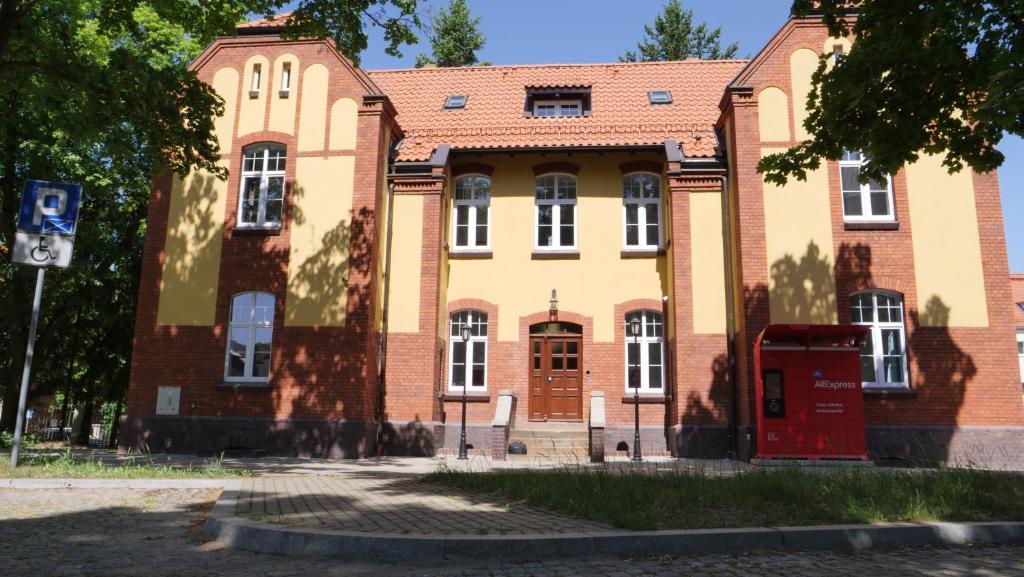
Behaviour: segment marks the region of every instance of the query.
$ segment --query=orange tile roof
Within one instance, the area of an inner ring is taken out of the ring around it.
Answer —
[[[569,65],[541,65],[383,70],[367,72],[389,97],[398,111],[398,121],[405,134],[398,159],[402,161],[426,161],[436,146],[445,142],[455,149],[661,145],[667,138],[679,141],[686,157],[714,157],[718,142],[713,128],[720,115],[718,104],[728,83],[747,62],[743,60],[709,61],[691,60],[666,62]],[[590,117],[558,118],[533,118],[523,116],[527,87],[587,87],[591,87],[592,113]],[[649,105],[647,91],[670,90],[674,102],[669,105]],[[469,96],[464,110],[443,110],[445,97],[456,94]]]
[[[291,16],[293,12],[286,12],[277,14],[270,18],[265,18],[242,22],[235,27],[238,28],[243,29],[260,28],[274,28],[284,26],[287,21]]]

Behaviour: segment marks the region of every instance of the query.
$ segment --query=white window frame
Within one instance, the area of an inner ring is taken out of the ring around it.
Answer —
[[[666,328],[663,316],[660,312],[649,310],[635,310],[625,314],[624,380],[624,390],[631,395],[635,391],[631,385],[631,374],[634,368],[629,361],[629,348],[636,342],[630,332],[630,324],[631,316],[637,313],[641,314],[641,336],[636,340],[639,344],[640,361],[639,365],[640,377],[640,384],[639,393],[644,394],[665,394],[665,383],[667,376],[667,362],[664,336]],[[649,354],[650,344],[659,344],[661,351],[661,380],[660,387],[652,387],[650,381],[650,365]],[[651,324],[660,326],[661,336],[655,335],[651,329]],[[651,314],[656,318],[650,318]]]
[[[862,386],[866,388],[909,388],[908,357],[906,342],[905,308],[903,296],[894,292],[879,290],[856,292],[850,295],[851,303],[851,324],[871,327],[868,336],[871,340],[875,371],[875,382],[862,381]],[[902,383],[885,383],[884,356],[882,330],[899,330],[902,373]],[[878,296],[883,296],[896,299],[899,303],[900,320],[883,322],[879,320],[878,309]],[[853,298],[861,295],[871,295],[871,321],[856,320],[853,316]]]
[[[661,192],[662,186],[661,175],[644,171],[639,171],[625,174],[622,179],[623,193],[622,230],[624,251],[631,251],[659,250],[663,248],[662,197]],[[629,198],[626,194],[626,186],[627,180],[645,176],[653,176],[658,187],[656,199],[644,198]],[[638,244],[634,245],[628,244],[627,213],[630,205],[637,205],[638,221]],[[656,206],[657,234],[657,243],[652,245],[646,242],[646,232],[649,214],[646,207],[652,203]]]
[[[455,179],[455,186],[451,228],[451,252],[489,251],[491,244],[491,223],[494,215],[490,209],[491,191],[491,180],[488,175],[475,173],[461,175]],[[471,187],[470,199],[458,199],[458,191],[460,180],[471,179],[485,179],[487,183],[487,191],[486,198],[476,198],[477,187]],[[486,244],[482,245],[476,244],[476,236],[478,207],[487,207]],[[467,240],[468,244],[462,246],[458,242],[458,212],[460,207],[467,207],[468,213],[467,225],[468,229]]]
[[[466,354],[465,358],[466,374],[465,391],[470,392],[487,391],[488,374],[489,370],[488,356],[489,350],[487,331],[488,314],[483,311],[471,309],[453,312],[449,319],[448,376],[448,390],[461,393],[464,386],[455,384],[454,348],[457,343],[462,343],[461,328],[464,323],[468,323],[473,329],[471,338],[466,344]],[[484,357],[483,362],[484,368],[483,385],[479,386],[471,384],[472,368],[476,360],[474,356],[475,343],[484,343]]]
[[[556,118],[565,117],[572,118],[584,116],[583,104],[583,100],[535,100],[533,104],[533,116],[539,118]],[[537,112],[541,106],[554,106],[555,115],[541,115]],[[579,110],[578,114],[563,114],[563,107],[569,107],[574,105]]]
[[[251,80],[250,96],[258,94],[261,88],[262,72],[262,65],[259,63],[254,63]]]
[[[1021,375],[1021,383],[1024,384],[1024,328],[1018,328],[1016,331],[1016,338],[1019,366]]]
[[[575,174],[563,173],[546,173],[536,176],[535,181],[534,242],[534,247],[536,251],[569,252],[576,252],[578,248],[579,223],[578,206],[578,180]],[[555,244],[540,246],[539,216],[541,206],[552,206],[552,239]],[[571,205],[573,209],[573,242],[571,246],[561,244],[561,209],[562,205]],[[537,197],[537,185],[539,180],[549,176],[555,176],[555,199],[541,199]],[[559,187],[559,177],[567,177],[573,179],[575,187],[574,197],[570,199],[557,199]]]
[[[854,151],[846,151],[843,158],[839,162],[839,174],[841,207],[844,221],[853,223],[862,222],[892,222],[896,221],[894,204],[893,183],[891,175],[886,175],[885,180],[887,191],[887,198],[888,214],[878,215],[871,214],[871,192],[870,183],[859,183],[859,188],[861,207],[861,215],[846,215],[846,193],[855,191],[845,189],[843,183],[843,168],[856,168],[860,170],[868,160],[864,154]],[[856,160],[846,158],[853,154],[857,154],[860,158]]]
[[[261,383],[269,382],[269,372],[267,377],[251,376],[254,368],[253,359],[255,350],[256,328],[269,328],[271,333],[271,355],[268,363],[272,362],[273,354],[273,325],[276,302],[276,297],[271,293],[255,291],[232,294],[228,316],[227,344],[225,353],[224,374],[225,382],[238,382]],[[246,343],[246,351],[244,376],[230,376],[232,331],[237,328],[248,329],[248,339]],[[267,296],[271,298],[269,318],[263,321],[256,321],[255,317],[257,300],[260,295]],[[249,320],[233,320],[235,305],[241,299],[249,299],[250,315]]]
[[[282,74],[280,92],[284,93],[288,93],[290,91],[291,77],[291,62],[282,62]]]
[[[281,221],[266,221],[266,209],[268,198],[269,183],[271,178],[281,178],[281,220],[283,220],[285,191],[286,187],[286,171],[283,167],[278,170],[269,170],[270,152],[274,150],[280,150],[282,154],[280,158],[281,165],[286,166],[287,160],[286,148],[282,145],[262,143],[248,146],[244,149],[243,154],[241,176],[239,182],[239,190],[236,221],[236,228],[265,229],[279,229],[282,225]],[[246,186],[246,181],[251,178],[260,178],[257,218],[255,223],[243,221]],[[260,170],[246,170],[246,161],[249,157],[250,151],[262,151],[262,161]]]

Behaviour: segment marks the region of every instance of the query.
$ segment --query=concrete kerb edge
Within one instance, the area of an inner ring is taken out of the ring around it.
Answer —
[[[571,535],[545,534],[508,536],[498,535],[461,535],[427,536],[288,528],[241,519],[234,514],[239,488],[224,488],[204,527],[204,534],[234,548],[262,553],[292,556],[308,555],[342,560],[375,562],[432,561],[456,559],[504,559],[524,561],[558,557],[579,557],[591,555],[682,555],[698,553],[738,553],[756,551],[843,550],[902,545],[962,545],[972,543],[1010,544],[1024,542],[1024,522],[950,523],[906,523],[797,527],[653,531],[620,531]]]
[[[0,488],[13,489],[127,489],[149,490],[170,489],[186,490],[191,489],[232,489],[239,490],[241,481],[237,479],[75,479],[71,478],[59,479],[17,478],[0,479]]]

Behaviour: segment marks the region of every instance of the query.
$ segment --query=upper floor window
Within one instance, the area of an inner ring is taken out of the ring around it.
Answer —
[[[863,184],[858,180],[862,167],[868,158],[860,152],[845,151],[840,163],[840,170],[843,204],[844,220],[849,221],[891,221],[895,219],[892,189],[892,179],[888,176],[881,180],[873,179]]]
[[[536,236],[535,241],[537,249],[576,249],[576,177],[568,174],[546,174],[536,177]]]
[[[455,249],[486,249],[489,245],[489,208],[491,192],[491,182],[489,177],[482,175],[466,175],[457,178],[455,184],[455,191],[453,227],[454,245]]]
[[[261,75],[262,69],[261,64],[255,63],[253,66],[251,81],[250,93],[249,94],[251,98],[255,98],[258,96],[261,85]]]
[[[625,318],[626,352],[626,388],[629,392],[638,387],[641,392],[662,393],[664,389],[665,370],[664,351],[664,328],[662,315],[654,311],[647,310],[628,313]],[[639,335],[633,333],[634,321],[638,322]]]
[[[233,296],[230,309],[228,342],[225,365],[225,379],[229,381],[266,381],[269,377],[275,297],[271,294],[259,292],[246,292]]]
[[[238,227],[258,227],[275,228],[281,226],[285,172],[285,149],[282,145],[266,144],[248,146],[244,151],[238,214]]]
[[[535,101],[533,113],[534,117],[574,117],[582,115],[582,102],[578,100],[573,101]]]
[[[281,96],[285,96],[290,92],[291,78],[291,62],[284,62],[282,65],[282,73],[280,91],[279,91]]]
[[[487,313],[475,310],[455,312],[450,318],[449,345],[449,388],[461,391],[464,386],[469,390],[486,390],[487,362]],[[469,341],[463,340],[462,327],[469,327]]]
[[[870,326],[870,332],[862,344],[860,353],[861,361],[862,382],[865,387],[876,386],[908,386],[907,368],[905,348],[906,343],[902,297],[896,294],[878,291],[868,291],[851,295],[851,323]]]
[[[627,249],[656,249],[660,247],[661,239],[661,213],[660,176],[650,173],[636,173],[623,176],[624,228],[625,245]]]

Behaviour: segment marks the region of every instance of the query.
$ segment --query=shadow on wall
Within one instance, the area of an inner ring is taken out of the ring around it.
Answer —
[[[216,286],[217,262],[220,258],[222,222],[215,222],[214,210],[219,201],[215,176],[204,173],[195,173],[186,181],[187,187],[182,185],[180,211],[172,212],[169,217],[178,221],[176,226],[168,225],[163,252],[162,286],[172,285],[178,295],[187,294],[190,300],[212,303],[216,298]],[[163,311],[165,315],[170,315],[172,321],[179,321],[189,314],[186,309]],[[173,184],[167,194],[172,195],[177,192],[178,186]],[[171,302],[171,306],[184,307],[184,303]],[[175,175],[172,182],[179,179]]]
[[[827,256],[822,256],[820,248],[813,241],[808,244],[805,254],[797,258],[788,254],[771,265],[770,270],[769,309],[772,322],[784,322],[805,324],[831,324],[836,322],[836,285],[833,267]]]

